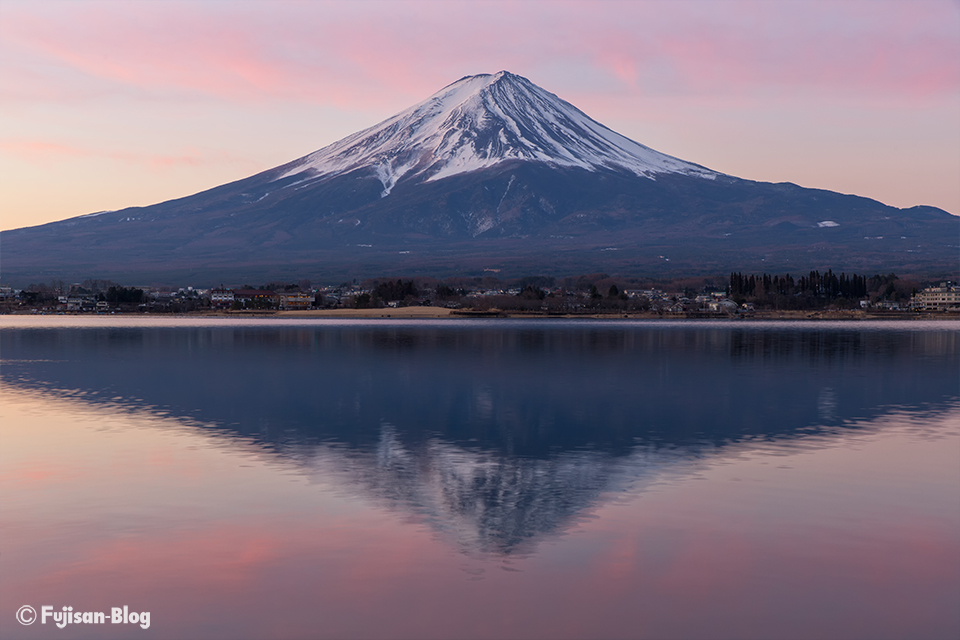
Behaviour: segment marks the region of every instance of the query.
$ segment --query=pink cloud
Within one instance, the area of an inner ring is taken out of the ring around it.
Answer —
[[[39,163],[48,162],[52,160],[70,158],[101,158],[139,164],[158,169],[181,167],[197,167],[210,164],[250,164],[249,159],[222,152],[201,152],[197,150],[186,150],[178,154],[166,154],[144,153],[93,148],[42,140],[16,139],[0,140],[0,152],[13,156],[25,161]]]
[[[0,151],[29,160],[38,160],[44,158],[60,156],[65,157],[90,155],[89,153],[79,148],[52,142],[35,140],[5,140],[0,142]]]
[[[744,95],[779,87],[785,95],[803,91],[918,99],[957,91],[960,74],[960,18],[955,8],[942,2],[874,3],[568,3],[470,3],[366,2],[357,6],[338,3],[246,3],[241,5],[161,3],[76,3],[41,13],[24,4],[6,11],[8,48],[18,56],[41,58],[50,83],[70,73],[155,96],[185,93],[235,100],[287,99],[354,107],[391,100],[415,100],[466,74],[507,68],[536,79],[538,69],[583,63],[619,82],[623,91],[649,94]]]

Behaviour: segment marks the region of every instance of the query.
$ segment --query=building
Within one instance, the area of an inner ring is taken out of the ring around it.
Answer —
[[[312,305],[314,301],[314,295],[304,292],[295,292],[291,293],[287,292],[279,295],[279,299],[280,309],[285,310],[300,310],[309,309]]]
[[[663,292],[658,289],[625,289],[624,292],[629,299],[639,298],[654,299],[659,298],[663,296]]]
[[[922,291],[915,294],[911,299],[911,307],[917,309],[932,311],[960,310],[960,286],[957,286],[950,282],[943,282],[939,286],[926,288]]]
[[[96,302],[85,296],[76,296],[70,295],[66,301],[66,311],[82,311],[94,309],[96,306]]]
[[[234,300],[239,301],[243,308],[257,308],[261,309],[270,308],[275,308],[278,302],[278,298],[277,294],[270,290],[252,289],[237,289],[233,290]]]
[[[716,299],[708,303],[708,309],[712,312],[734,315],[738,313],[740,309],[739,305],[732,300],[725,298]]]
[[[210,293],[211,302],[211,306],[216,308],[231,307],[235,299],[234,291],[228,289],[218,288],[216,289],[212,289]]]

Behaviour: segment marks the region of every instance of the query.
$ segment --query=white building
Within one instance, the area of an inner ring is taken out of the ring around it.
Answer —
[[[216,307],[227,307],[232,305],[235,299],[234,291],[227,289],[212,289],[210,293],[211,299],[211,306]]]
[[[911,304],[912,308],[935,311],[942,311],[950,309],[955,309],[960,310],[960,287],[954,285],[948,282],[944,282],[937,287],[929,287],[914,295],[911,300]]]

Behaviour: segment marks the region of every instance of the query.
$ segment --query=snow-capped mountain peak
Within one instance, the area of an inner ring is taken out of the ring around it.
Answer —
[[[425,181],[432,181],[493,166],[504,161],[517,160],[590,170],[608,169],[625,171],[651,178],[660,173],[679,173],[706,178],[715,178],[715,172],[661,153],[628,139],[593,120],[574,106],[520,76],[503,71],[498,73],[467,76],[447,86],[425,100],[372,127],[349,136],[292,163],[277,179],[303,174],[303,179],[294,183],[310,182],[368,167],[383,185],[382,196],[387,196],[400,179],[417,177]]]

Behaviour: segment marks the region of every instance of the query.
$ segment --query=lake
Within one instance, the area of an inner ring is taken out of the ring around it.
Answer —
[[[5,638],[704,638],[956,639],[960,634],[960,330],[958,322],[657,322],[577,320],[305,321],[0,316],[0,542],[0,627]],[[59,627],[42,606],[105,615]],[[13,621],[27,604],[38,614],[29,626]],[[113,607],[146,616],[111,622]]]

